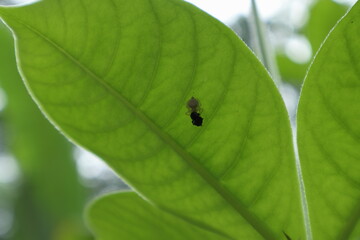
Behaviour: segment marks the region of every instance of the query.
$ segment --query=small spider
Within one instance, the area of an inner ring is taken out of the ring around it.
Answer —
[[[187,103],[187,108],[188,106],[190,116],[192,120],[192,124],[195,126],[202,126],[203,120],[203,119],[200,115],[201,110],[199,101],[196,98],[192,97]]]
[[[200,110],[200,103],[196,98],[192,97],[189,101],[188,99],[187,106],[188,108],[190,113],[193,112],[199,112]]]

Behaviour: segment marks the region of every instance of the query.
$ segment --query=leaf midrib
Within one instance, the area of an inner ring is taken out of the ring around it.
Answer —
[[[142,112],[136,108],[123,96],[111,86],[89,69],[54,41],[49,38],[33,27],[23,22],[17,18],[1,11],[0,13],[5,16],[12,19],[25,27],[30,31],[45,41],[56,49],[104,88],[116,99],[127,108],[164,142],[165,145],[169,145],[198,175],[216,191],[222,199],[226,202],[248,222],[264,239],[275,240],[276,238],[275,234],[261,221],[257,217],[247,210],[245,205],[230,192],[206,169],[178,144],[174,139],[164,132]]]

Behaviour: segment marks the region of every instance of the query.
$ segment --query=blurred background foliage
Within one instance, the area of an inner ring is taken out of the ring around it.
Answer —
[[[0,240],[10,239],[19,240],[79,240],[92,239],[91,235],[85,226],[82,217],[85,204],[96,195],[115,190],[128,188],[108,167],[93,155],[72,145],[56,130],[40,112],[27,92],[19,74],[16,65],[13,41],[10,31],[0,22]],[[278,85],[288,108],[291,119],[295,119],[297,100],[302,82],[312,58],[330,30],[349,8],[352,2],[326,0],[310,1],[283,0],[285,7],[270,18],[264,19],[266,40],[272,51],[277,67],[279,77],[282,81]],[[239,16],[230,22],[226,22],[250,47],[255,48],[254,31],[251,14]],[[218,1],[221,7],[222,1]]]

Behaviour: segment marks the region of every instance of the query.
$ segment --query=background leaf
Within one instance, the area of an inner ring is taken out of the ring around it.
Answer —
[[[309,19],[307,25],[301,30],[308,38],[310,42],[313,52],[316,52],[319,48],[321,44],[329,33],[329,32],[347,11],[348,7],[344,5],[334,2],[336,1],[322,0],[318,0],[311,8],[309,14]]]
[[[84,200],[84,190],[78,182],[78,177],[72,155],[72,148],[69,142],[53,128],[36,107],[25,88],[16,68],[15,54],[11,34],[2,23],[0,29],[0,87],[7,93],[7,106],[1,114],[6,132],[2,135],[7,141],[6,150],[14,154],[21,168],[22,173],[18,196],[15,201],[15,224],[12,239],[47,239],[54,239],[55,235],[61,235],[61,231],[73,231],[73,239],[85,235],[85,231],[81,223],[81,211]]]
[[[358,2],[339,23],[329,36],[318,53],[310,69],[303,88],[298,113],[298,135],[299,151],[304,178],[314,239],[348,239],[353,231],[358,233],[353,239],[359,239],[360,197],[360,120],[360,43],[360,5]]]
[[[298,29],[292,29],[285,35],[289,37],[302,36],[308,40],[312,50],[313,55],[317,52],[321,44],[325,39],[329,32],[346,12],[349,7],[331,0],[314,0],[310,7],[306,24]],[[298,63],[289,58],[282,50],[277,56],[277,61],[280,73],[284,81],[288,82],[300,88],[310,64],[310,61],[305,63]],[[282,25],[287,23],[281,22]]]
[[[282,239],[284,231],[295,238],[304,238],[304,233],[289,122],[283,102],[268,74],[249,49],[237,38],[233,32],[217,21],[185,2],[174,0],[103,1],[99,4],[93,1],[45,0],[39,3],[21,8],[1,8],[0,14],[16,35],[19,64],[28,86],[37,102],[50,118],[69,138],[103,158],[136,189],[159,207],[187,219],[194,224],[200,222],[210,228],[217,228],[236,239]],[[186,102],[194,95],[202,104],[203,127],[192,126],[190,117],[186,113]]]
[[[225,240],[230,238],[213,233],[204,230],[186,222],[186,221],[173,216],[153,206],[133,192],[119,192],[104,196],[96,200],[89,206],[87,216],[89,224],[97,239],[107,240],[116,239],[138,240],[149,239],[171,239],[176,240],[193,239]]]

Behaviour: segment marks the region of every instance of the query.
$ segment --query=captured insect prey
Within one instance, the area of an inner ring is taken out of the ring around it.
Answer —
[[[201,110],[199,101],[195,98],[193,97],[187,102],[187,106],[189,110],[188,115],[190,112],[190,116],[192,120],[192,124],[195,126],[202,126],[203,120],[203,119],[200,115]]]
[[[200,114],[196,112],[192,112],[190,115],[190,116],[192,120],[192,124],[196,126],[202,126],[203,119],[200,115]]]

